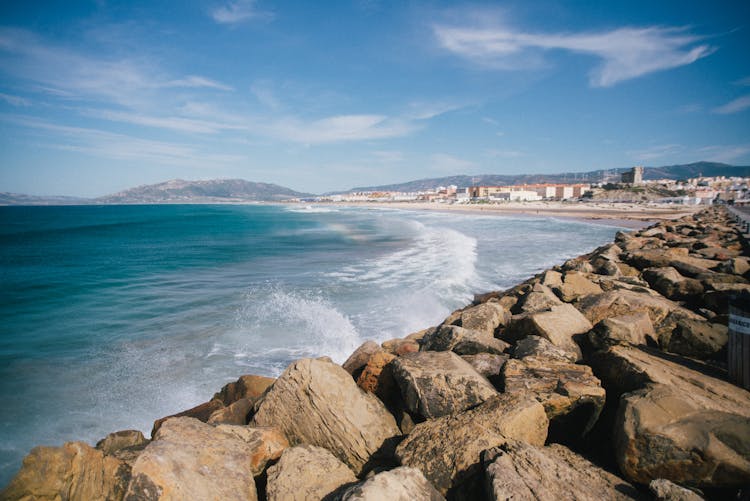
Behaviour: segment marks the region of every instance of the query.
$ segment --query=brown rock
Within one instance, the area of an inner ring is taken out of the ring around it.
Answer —
[[[361,346],[356,349],[342,365],[343,368],[356,379],[357,379],[366,365],[372,355],[383,350],[376,342],[369,340],[364,342]]]
[[[515,318],[509,327],[504,331],[503,336],[512,339],[519,339],[531,335],[539,336],[548,340],[554,345],[576,354],[579,361],[581,357],[580,348],[573,337],[587,332],[593,327],[588,319],[570,304],[562,304],[545,311],[535,312]]]
[[[251,415],[256,398],[242,398],[227,406],[213,412],[207,421],[208,424],[221,424],[246,425]]]
[[[656,501],[705,501],[702,496],[691,490],[680,486],[666,479],[658,479],[650,482],[649,489],[654,496]]]
[[[112,455],[116,452],[124,448],[145,446],[148,442],[148,441],[139,430],[124,430],[112,433],[111,433],[97,443],[95,448],[100,450],[106,455]]]
[[[506,354],[497,354],[481,353],[474,355],[465,355],[461,357],[466,361],[480,374],[486,378],[496,387],[502,383],[500,377],[503,365],[511,357]]]
[[[478,407],[461,413],[443,417],[418,424],[410,434],[396,449],[396,455],[401,464],[420,469],[427,479],[444,495],[451,490],[459,490],[480,472],[480,453],[485,449],[499,445],[512,438],[537,445],[543,445],[547,435],[548,420],[542,406],[532,396],[521,394],[501,394],[488,400]]]
[[[404,403],[410,412],[428,419],[458,412],[477,405],[498,393],[493,386],[468,363],[452,352],[420,352],[405,355],[393,361],[391,365],[394,378],[399,386]]]
[[[205,423],[215,411],[221,409],[225,406],[222,401],[213,399],[209,401],[187,410],[169,416],[163,417],[155,421],[151,432],[151,436],[154,437],[164,422],[170,419],[178,417],[191,417]]]
[[[411,339],[392,339],[382,343],[381,346],[387,353],[398,356],[408,353],[419,351],[420,345],[418,342]]]
[[[708,359],[716,357],[726,347],[728,340],[728,328],[724,325],[688,319],[684,319],[679,321],[669,340],[668,351],[690,357],[701,359]]]
[[[24,458],[22,468],[6,487],[0,493],[0,500],[86,500],[93,499],[110,501],[121,500],[130,478],[130,468],[119,460],[81,442],[69,442],[60,447],[36,447]]]
[[[378,398],[359,389],[348,372],[335,364],[311,359],[302,359],[290,365],[278,379],[274,385],[256,405],[256,410],[252,423],[263,426],[279,426],[292,445],[307,444],[326,448],[347,465],[357,474],[361,473],[365,465],[387,440],[401,434],[393,417]]]
[[[579,272],[569,271],[564,274],[562,284],[553,288],[553,290],[563,302],[572,302],[583,296],[603,293],[600,286],[587,279],[585,275]]]
[[[460,324],[462,328],[478,331],[492,337],[497,329],[508,324],[511,316],[510,311],[497,302],[492,301],[465,309],[461,314],[460,319]]]
[[[697,296],[703,292],[703,286],[699,280],[683,277],[674,267],[665,267],[661,268],[648,268],[643,271],[643,277],[652,287],[666,297],[673,300],[685,300]]]
[[[595,325],[588,335],[591,343],[595,348],[602,349],[615,344],[624,344],[641,345],[656,344],[657,337],[649,316],[645,311],[640,311],[635,313],[608,318],[606,318]]]
[[[422,340],[421,351],[452,351],[460,355],[471,355],[479,353],[487,353],[500,354],[509,348],[509,344],[505,342],[495,338],[490,334],[452,325],[442,325],[430,334],[426,335]]]
[[[520,300],[521,304],[520,311],[528,313],[546,310],[562,304],[562,303],[550,288],[540,283],[533,285],[533,289]]]
[[[263,393],[276,380],[273,378],[254,375],[243,375],[237,381],[227,384],[217,393],[213,397],[214,400],[220,400],[224,405],[228,406],[237,401],[244,398],[258,399]]]
[[[351,470],[326,449],[319,447],[307,445],[302,445],[289,448],[285,450],[276,464],[268,468],[267,477],[267,488],[266,492],[268,501],[296,501],[321,500],[346,484],[357,482],[357,478]]]
[[[385,351],[380,353],[375,353],[371,358],[357,381],[357,385],[364,391],[377,395],[384,403],[391,399],[391,395],[399,391],[392,375],[389,371],[384,371],[385,367],[397,357]]]
[[[578,356],[575,352],[567,351],[554,345],[548,340],[539,336],[527,336],[516,343],[513,349],[513,358],[522,359],[529,356],[533,356],[542,357],[566,361],[573,363],[577,360]]]
[[[342,501],[425,501],[443,501],[444,497],[432,486],[418,469],[407,467],[399,467],[392,470],[382,472],[346,490],[338,499]]]
[[[646,499],[633,486],[616,476],[596,466],[581,456],[558,444],[553,444],[547,447],[536,446],[516,441],[508,441],[501,446],[485,451],[482,456],[485,472],[486,490],[490,500],[499,500],[523,499],[544,501],[577,500],[619,500]]]

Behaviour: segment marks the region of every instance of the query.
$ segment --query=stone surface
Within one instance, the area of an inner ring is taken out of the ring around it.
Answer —
[[[504,365],[502,377],[504,392],[513,394],[527,392],[534,395],[543,405],[550,422],[550,433],[556,441],[571,440],[584,435],[593,427],[604,406],[606,394],[598,378],[594,376],[590,367],[576,364],[566,360],[537,356],[528,356],[521,360],[511,359]]]
[[[111,433],[97,443],[95,447],[107,455],[111,455],[124,448],[145,446],[148,442],[140,430],[124,430],[112,433]]]
[[[657,337],[649,316],[645,311],[633,313],[604,319],[597,323],[589,333],[589,342],[596,348],[605,348],[610,345],[619,344],[645,345],[657,343]]]
[[[384,371],[385,367],[397,357],[387,352],[380,352],[372,355],[357,381],[357,386],[367,392],[375,394],[384,402],[390,400],[390,396],[399,391],[390,371]]]
[[[168,416],[160,418],[154,422],[151,433],[151,437],[155,437],[162,424],[170,419],[177,417],[189,417],[197,419],[205,423],[215,411],[224,408],[224,405],[222,401],[217,399],[213,399],[207,402],[206,402],[187,410]]]
[[[591,322],[574,307],[569,304],[561,304],[546,311],[540,311],[523,315],[514,319],[509,328],[504,331],[504,335],[516,340],[532,335],[543,337],[555,345],[565,350],[576,354],[578,361],[581,357],[581,350],[574,338],[574,336],[586,333],[592,328]]]
[[[501,446],[485,451],[482,456],[485,472],[485,482],[488,498],[492,500],[533,500],[544,501],[579,500],[619,500],[646,499],[631,485],[624,480],[596,466],[581,456],[560,445],[554,444],[547,447],[540,447],[516,441],[508,441]]]
[[[705,499],[702,496],[691,490],[680,486],[666,479],[658,479],[650,482],[649,488],[657,501],[702,501]]]
[[[192,418],[180,417],[167,420],[133,465],[132,476],[125,499],[131,500],[142,499],[176,500],[195,499],[256,500],[257,496],[254,477],[260,475],[269,461],[279,458],[288,443],[278,430],[273,428],[255,428],[227,425],[211,426]]]
[[[20,471],[0,493],[0,500],[87,500],[91,499],[113,501],[122,499],[130,477],[130,468],[119,460],[82,442],[69,442],[60,447],[36,447],[25,457]]]
[[[728,343],[728,328],[724,325],[688,319],[679,320],[669,340],[667,350],[673,353],[700,359],[707,359],[714,358],[721,353]]]
[[[532,290],[528,293],[519,301],[521,304],[520,311],[526,313],[546,310],[554,306],[563,304],[550,288],[540,283],[534,285]]]
[[[296,501],[321,500],[346,484],[355,483],[357,479],[353,472],[330,452],[324,448],[306,445],[302,445],[289,448],[285,450],[276,464],[268,468],[266,495],[268,501]]]
[[[430,334],[425,336],[422,341],[421,351],[452,351],[460,355],[471,355],[479,353],[487,353],[500,354],[509,348],[509,344],[484,332],[452,325],[442,325]]]
[[[596,353],[592,359],[592,364],[608,393],[615,395],[623,394],[619,404],[617,421],[614,429],[617,460],[621,470],[629,479],[641,483],[648,483],[654,479],[665,478],[681,484],[702,487],[722,487],[742,485],[750,482],[750,392],[714,377],[710,367],[649,349],[624,346],[613,346],[606,351]]]
[[[323,447],[329,450],[357,474],[361,473],[371,456],[383,446],[385,441],[401,434],[394,419],[377,397],[359,389],[350,374],[336,364],[313,359],[302,359],[289,366],[260,401],[256,405],[256,411],[252,423],[262,426],[279,426],[292,445],[307,444]]]
[[[500,355],[485,353],[473,355],[465,355],[461,357],[466,361],[479,373],[486,378],[496,387],[501,383],[500,377],[503,365],[511,357],[505,353]]]
[[[493,386],[467,362],[453,352],[420,352],[405,355],[393,361],[391,365],[394,377],[401,391],[402,397],[408,410],[412,413],[429,419],[462,411],[479,404],[498,393]]]
[[[463,310],[460,317],[461,327],[481,332],[489,336],[493,336],[497,328],[507,325],[511,318],[510,311],[497,302],[492,301],[475,306]]]
[[[562,276],[563,283],[552,288],[561,300],[567,302],[572,302],[583,296],[594,294],[598,294],[602,292],[601,287],[590,280],[582,273],[574,271],[568,271]]]
[[[276,380],[273,378],[254,375],[243,375],[237,381],[227,384],[217,393],[213,397],[214,400],[220,400],[224,405],[228,406],[237,401],[244,398],[258,399],[263,393]]]
[[[430,482],[444,495],[452,489],[459,489],[464,484],[471,481],[480,471],[480,453],[484,450],[501,444],[510,438],[542,446],[547,438],[548,419],[541,404],[529,394],[502,394],[488,400],[480,406],[464,412],[420,423],[396,449],[396,454],[401,464],[419,468]]]
[[[407,467],[399,467],[392,470],[382,472],[347,490],[338,499],[342,501],[441,501],[445,498],[435,489],[418,469]]]
[[[527,336],[516,343],[513,349],[513,358],[522,359],[528,356],[538,356],[571,362],[575,363],[578,357],[576,353],[557,347],[548,340],[539,336]]]
[[[381,346],[385,352],[393,355],[400,356],[406,353],[419,351],[420,345],[418,342],[412,339],[392,339],[382,343]]]
[[[364,368],[372,355],[378,352],[383,351],[382,347],[372,340],[367,340],[354,351],[342,365],[343,368],[356,379]]]
[[[246,425],[253,409],[256,398],[241,398],[227,406],[217,410],[212,413],[206,422],[209,424],[223,424]]]
[[[653,289],[659,292],[666,297],[673,300],[684,300],[689,299],[702,293],[704,289],[702,284],[699,280],[683,277],[674,267],[664,267],[660,268],[649,268],[643,271],[643,277]]]

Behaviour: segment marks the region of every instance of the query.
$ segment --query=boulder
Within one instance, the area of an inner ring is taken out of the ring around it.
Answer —
[[[688,319],[678,320],[676,327],[673,331],[667,347],[668,351],[693,358],[704,359],[714,358],[724,350],[728,341],[728,328],[724,325]]]
[[[703,286],[699,280],[683,277],[674,267],[664,267],[662,268],[648,268],[643,271],[643,277],[655,291],[656,290],[666,297],[673,300],[685,300],[694,298],[703,292]]]
[[[106,455],[113,455],[118,451],[126,448],[135,447],[141,447],[147,445],[148,441],[144,436],[140,430],[124,430],[112,433],[111,433],[97,443],[95,448],[100,450]]]
[[[717,271],[724,273],[745,276],[750,272],[750,260],[748,257],[740,256],[723,261],[719,267],[717,267]]]
[[[700,487],[731,487],[750,483],[750,392],[715,377],[715,371],[703,364],[642,347],[614,346],[607,350],[593,354],[591,362],[608,393],[614,396],[621,395],[614,432],[616,448],[616,457],[621,470],[632,481],[646,484],[655,479],[664,478],[682,484]]]
[[[460,323],[461,327],[481,332],[489,336],[493,336],[497,328],[507,325],[510,320],[511,315],[509,311],[499,303],[494,301],[490,301],[479,305],[468,308],[462,311],[460,318]]]
[[[604,319],[597,323],[588,335],[591,345],[598,349],[603,349],[610,345],[619,344],[645,345],[656,344],[657,338],[653,325],[649,316],[644,310],[638,312]]]
[[[465,355],[461,357],[466,361],[480,374],[489,380],[496,389],[501,383],[501,375],[502,367],[510,357],[508,354],[497,354],[482,353],[474,355]]]
[[[541,357],[571,362],[576,362],[578,355],[574,352],[568,351],[558,347],[545,338],[538,336],[527,336],[516,343],[513,349],[513,357],[517,359],[522,359],[529,356]]]
[[[111,501],[122,499],[130,477],[130,468],[123,462],[82,442],[69,442],[60,447],[35,447],[24,459],[21,469],[5,488],[0,493],[0,499],[7,500],[84,500],[93,499]]]
[[[492,334],[453,325],[443,325],[422,339],[421,351],[452,351],[460,355],[471,355],[479,353],[487,353],[500,354],[509,348],[509,344],[499,339],[494,338]]]
[[[127,490],[126,499],[151,499],[168,500],[197,499],[256,500],[257,496],[254,478],[263,472],[267,463],[280,457],[288,443],[277,429],[225,425],[211,426],[189,417],[178,417],[166,421],[133,465],[132,478]]]
[[[383,402],[389,401],[392,395],[399,392],[397,386],[390,371],[384,371],[385,367],[397,357],[387,352],[380,352],[374,354],[370,359],[359,377],[357,381],[357,386],[367,392],[372,393],[379,397]]]
[[[519,311],[528,313],[545,310],[558,305],[561,305],[562,303],[550,288],[540,283],[533,285],[533,289],[529,292],[519,301],[521,304]]]
[[[223,424],[246,425],[252,413],[256,398],[241,398],[227,406],[214,411],[210,416],[206,422],[209,424]]]
[[[650,482],[649,489],[657,501],[704,501],[703,497],[697,493],[689,489],[680,486],[666,479],[658,479]]]
[[[219,392],[214,395],[213,399],[221,401],[224,405],[228,406],[237,401],[244,398],[256,399],[261,396],[266,389],[272,385],[275,380],[274,378],[254,375],[243,375],[236,381],[225,385]]]
[[[552,287],[562,285],[562,273],[554,270],[547,270],[542,273],[541,279],[541,283],[546,286],[551,288]]]
[[[400,356],[406,353],[419,351],[420,343],[412,339],[392,339],[382,343],[381,346],[385,352],[396,356]]]
[[[543,405],[550,422],[550,439],[560,442],[573,441],[585,435],[595,424],[604,406],[606,394],[598,378],[594,376],[591,367],[572,363],[568,360],[538,356],[528,356],[520,360],[511,358],[504,366],[502,376],[504,392],[512,394],[530,392]]]
[[[574,271],[568,271],[563,276],[563,283],[552,288],[552,289],[563,302],[572,302],[583,296],[602,293],[601,287],[590,280],[582,273]]]
[[[347,371],[333,363],[310,359],[302,359],[291,364],[277,380],[272,387],[256,405],[256,410],[252,423],[257,426],[279,426],[292,445],[307,444],[326,448],[347,465],[357,474],[361,473],[366,464],[385,442],[400,433],[393,417],[378,398],[361,390]]]
[[[321,500],[343,486],[357,482],[357,478],[349,468],[326,449],[319,447],[307,445],[302,445],[288,448],[284,451],[276,464],[268,468],[266,494],[268,501],[294,501]]]
[[[581,360],[581,350],[573,337],[588,332],[592,327],[591,322],[574,307],[569,304],[561,304],[546,311],[540,311],[516,317],[508,328],[504,331],[503,336],[512,339],[519,339],[532,335],[543,337],[556,346],[576,354],[578,360]]]
[[[151,433],[151,437],[154,437],[164,422],[170,419],[178,417],[191,417],[205,423],[215,411],[224,408],[224,405],[222,401],[217,399],[213,399],[209,401],[198,405],[185,411],[158,419],[154,422]]]
[[[356,379],[357,379],[372,355],[383,350],[383,348],[375,342],[371,340],[367,340],[354,351],[342,365],[343,368]]]
[[[568,499],[585,500],[620,500],[647,499],[635,487],[613,474],[596,466],[581,456],[558,444],[542,447],[510,440],[498,447],[487,450],[481,455],[485,473],[485,486],[488,499],[497,501],[515,499],[523,500],[556,501]]]
[[[493,386],[468,363],[452,352],[420,352],[405,355],[394,360],[391,366],[394,378],[399,386],[404,403],[411,413],[428,419],[459,412],[479,404],[498,393]]]
[[[441,501],[445,499],[428,481],[418,469],[407,467],[399,467],[392,470],[382,472],[348,489],[337,499],[342,501]]]
[[[444,495],[450,491],[462,489],[475,480],[480,471],[480,455],[483,450],[500,445],[510,438],[541,446],[547,438],[548,419],[541,404],[529,394],[501,394],[490,399],[474,409],[417,424],[410,434],[396,449],[396,455],[401,464],[419,468],[428,480]]]

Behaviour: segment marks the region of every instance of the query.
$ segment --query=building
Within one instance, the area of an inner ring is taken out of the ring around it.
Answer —
[[[644,168],[641,166],[637,166],[626,172],[621,175],[621,182],[627,184],[635,185],[639,185],[643,183],[643,172]]]

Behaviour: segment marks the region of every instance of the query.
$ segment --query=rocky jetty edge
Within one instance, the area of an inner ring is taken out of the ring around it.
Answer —
[[[716,207],[673,221],[665,221],[638,232],[618,232],[614,242],[552,268],[506,291],[485,293],[435,327],[380,344],[367,340],[341,367],[327,358],[295,360],[277,380],[248,374],[222,388],[210,401],[176,415],[155,421],[151,441],[135,430],[114,432],[92,447],[82,442],[33,449],[0,496],[3,500],[57,499],[150,500],[280,500],[599,499],[747,499],[750,482],[750,392],[726,381],[728,298],[750,292],[750,253],[724,208]]]

